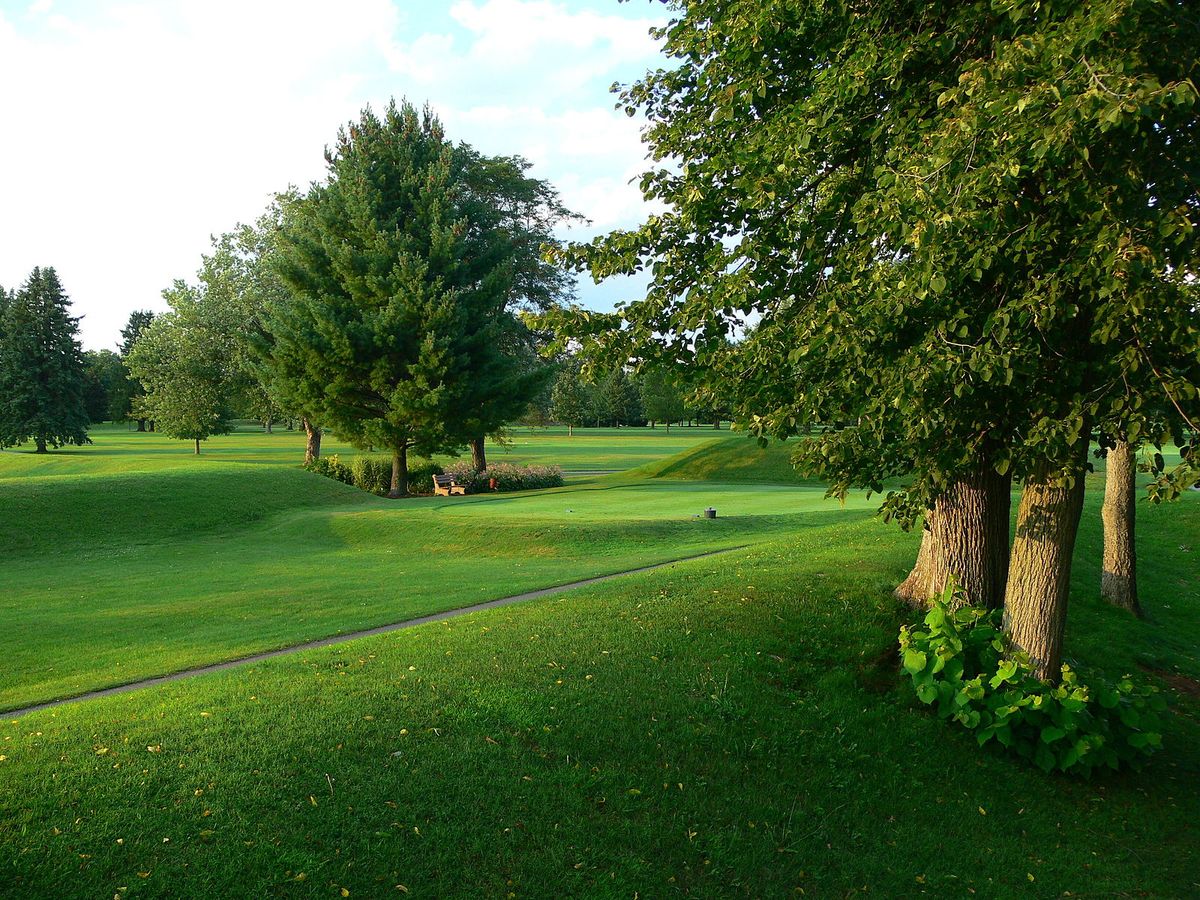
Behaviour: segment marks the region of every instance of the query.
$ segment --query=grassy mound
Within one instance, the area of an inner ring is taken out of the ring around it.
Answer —
[[[792,467],[790,458],[794,442],[774,442],[763,448],[749,435],[734,435],[728,437],[711,440],[685,450],[669,458],[647,464],[631,473],[648,478],[733,483],[787,484],[817,487],[818,482],[800,477]]]

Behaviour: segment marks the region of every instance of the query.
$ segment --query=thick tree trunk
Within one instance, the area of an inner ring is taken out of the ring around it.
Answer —
[[[195,455],[199,455],[201,451],[200,446],[200,439],[195,439],[195,449],[194,451]]]
[[[313,462],[320,457],[322,433],[321,428],[312,424],[307,418],[303,418],[302,421],[306,434],[306,442],[304,463],[307,465]]]
[[[935,587],[942,590],[951,575],[961,587],[971,604],[993,609],[1003,606],[1009,565],[1009,540],[1011,509],[1011,479],[988,468],[955,483],[936,503],[933,521],[934,543],[939,563]]]
[[[146,419],[142,418],[137,420],[137,432],[146,432]]]
[[[402,498],[408,496],[407,447],[407,443],[402,443],[393,451],[393,462],[391,483],[388,497],[392,499]]]
[[[922,537],[916,561],[912,570],[905,580],[894,591],[895,596],[912,606],[920,608],[925,606],[930,598],[940,593],[935,586],[935,577],[937,564],[932,525],[934,510],[927,510],[922,530]]]
[[[1007,587],[1004,618],[1005,628],[1014,644],[1028,654],[1040,679],[1054,683],[1060,678],[1063,636],[1069,595],[1071,564],[1084,497],[1084,476],[1080,473],[1069,486],[1057,486],[1042,475],[1026,479],[1020,503]]]
[[[35,452],[39,454],[47,453],[47,442],[44,436],[38,435],[35,439],[35,443],[36,447]]]
[[[952,576],[971,604],[993,609],[1003,604],[1009,561],[1009,527],[1011,511],[1011,479],[987,468],[954,483],[937,499],[934,509],[928,513],[917,561],[910,575],[896,590],[895,595],[915,606],[924,606],[928,600],[941,594]]]
[[[1102,509],[1104,544],[1101,585],[1101,593],[1105,600],[1140,617],[1142,615],[1137,593],[1136,576],[1135,524],[1136,514],[1136,454],[1128,442],[1120,441],[1107,454],[1105,497]]]
[[[472,456],[472,464],[475,470],[481,472],[486,470],[487,466],[486,459],[485,440],[485,436],[478,436],[471,439],[470,444]]]
[[[720,430],[720,419],[719,417],[714,420],[713,425],[714,430]]]

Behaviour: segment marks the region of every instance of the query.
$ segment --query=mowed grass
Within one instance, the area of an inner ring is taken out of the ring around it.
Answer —
[[[1195,864],[1200,812],[1200,703],[1175,692],[1163,750],[1143,772],[1082,782],[1047,775],[976,745],[917,706],[896,675],[892,650],[903,613],[889,591],[911,560],[916,541],[873,520],[844,518],[745,550],[550,598],[139,692],[31,714],[0,727],[0,883],[17,896],[712,896],[1062,896],[1190,896],[1200,891]],[[1169,664],[1196,678],[1198,556],[1181,548],[1200,543],[1200,503],[1188,502],[1143,516],[1146,622],[1135,622],[1097,601],[1089,574],[1098,564],[1095,528],[1084,531],[1072,611],[1071,650],[1111,674]],[[1091,496],[1086,521],[1095,521],[1097,497]],[[1191,656],[1163,643],[1169,633]]]
[[[91,445],[63,448],[39,457],[29,452],[31,446],[0,452],[0,479],[74,474],[92,476],[136,472],[161,472],[172,469],[194,469],[197,464],[243,463],[263,465],[295,466],[304,454],[304,433],[278,427],[269,435],[253,424],[242,424],[234,433],[204,440],[200,456],[194,456],[192,442],[173,440],[157,433],[139,433],[122,424],[94,426]],[[662,428],[579,428],[570,437],[563,426],[544,428],[513,427],[502,444],[488,440],[488,461],[520,464],[558,465],[567,473],[621,471],[672,455],[729,434],[727,430],[716,431],[710,426]],[[349,458],[362,452],[326,434],[321,452]],[[450,462],[450,457],[437,457],[441,463]]]
[[[1195,863],[1200,847],[1200,495],[1163,508],[1139,504],[1140,581],[1148,619],[1140,623],[1098,601],[1100,491],[1090,490],[1078,545],[1067,652],[1090,669],[1156,680],[1173,701],[1162,751],[1145,771],[1077,783],[985,750],[917,705],[895,669],[895,632],[910,616],[889,594],[911,563],[918,540],[870,517],[871,503],[823,501],[821,486],[754,476],[725,438],[639,471],[524,495],[389,503],[286,467],[202,459],[175,469],[141,461],[114,475],[23,478],[0,483],[0,499],[21,498],[21,515],[0,517],[4,567],[25,600],[0,611],[6,682],[24,697],[111,677],[128,665],[169,666],[219,636],[225,653],[264,634],[283,642],[307,628],[348,630],[378,614],[389,620],[431,592],[441,604],[526,578],[529,584],[720,546],[753,546],[565,594],[126,694],[3,719],[0,740],[0,891],[20,896],[781,896],[785,895],[1190,896],[1200,892]],[[21,648],[34,639],[67,669],[37,672]],[[55,585],[65,572],[77,594]],[[696,518],[710,504],[720,518]]]
[[[0,550],[6,585],[0,597],[0,651],[8,663],[0,672],[0,711],[540,588],[757,541],[801,528],[821,525],[832,515],[868,515],[866,506],[842,509],[812,490],[600,479],[583,480],[556,491],[449,499],[382,500],[292,466],[258,464],[206,455],[166,455],[155,442],[144,456],[127,451],[128,434],[102,432],[95,437],[94,459],[121,460],[121,468],[83,475],[69,467],[87,467],[82,455],[53,456],[65,471],[0,480]],[[245,443],[243,455],[276,453],[272,435],[234,435]],[[45,473],[45,461],[31,454],[2,454],[7,465],[29,460],[34,472]],[[699,513],[712,504],[721,518],[705,521]]]

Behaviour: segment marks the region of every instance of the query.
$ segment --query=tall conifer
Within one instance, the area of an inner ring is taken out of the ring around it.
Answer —
[[[3,303],[0,345],[0,447],[12,446],[33,439],[38,453],[67,444],[81,445],[89,442],[87,435],[88,419],[84,404],[84,360],[77,337],[79,320],[69,314],[69,302],[54,268],[34,268],[25,285]]]

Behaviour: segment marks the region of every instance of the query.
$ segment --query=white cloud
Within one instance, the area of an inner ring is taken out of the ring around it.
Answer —
[[[647,20],[577,9],[544,0],[493,0],[456,2],[441,19],[386,0],[280,0],[251,3],[240,0],[129,0],[119,3],[0,21],[0,84],[0,118],[6,138],[0,142],[0,285],[15,286],[34,265],[56,265],[84,320],[87,346],[112,346],[131,308],[162,306],[158,293],[175,278],[192,276],[210,235],[258,215],[274,190],[322,177],[324,145],[369,101],[378,107],[391,95],[433,103],[452,134],[490,153],[522,153],[536,163],[535,174],[558,183],[568,203],[595,221],[595,230],[634,222],[641,214],[639,196],[626,182],[644,165],[635,123],[612,110],[607,84],[636,77],[654,61]]]

